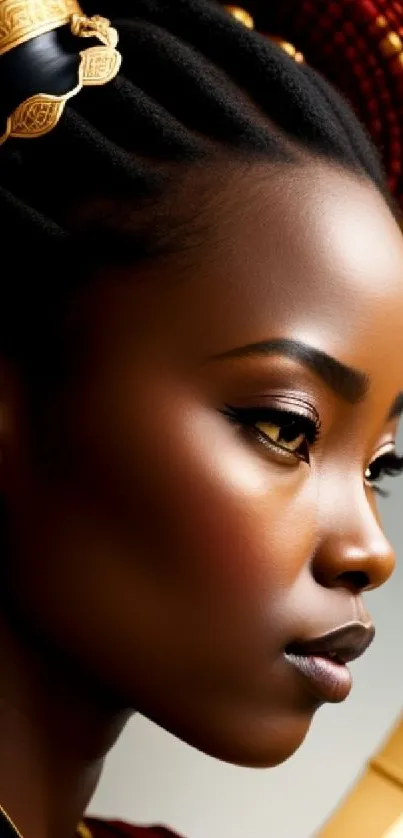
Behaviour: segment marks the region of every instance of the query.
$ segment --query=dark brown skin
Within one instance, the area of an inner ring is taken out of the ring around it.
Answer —
[[[20,385],[5,369],[2,379],[1,480],[9,511],[11,548],[2,583],[9,604],[1,616],[0,799],[25,834],[34,838],[71,837],[96,781],[104,756],[132,709],[137,709],[193,745],[224,760],[255,766],[274,765],[289,757],[303,741],[319,702],[304,680],[287,664],[283,652],[289,642],[312,638],[355,618],[366,619],[361,593],[385,583],[393,569],[393,552],[381,529],[374,494],[363,475],[381,447],[395,439],[396,423],[385,419],[403,383],[403,242],[397,225],[382,198],[371,185],[325,164],[313,163],[301,169],[258,166],[245,177],[232,179],[213,206],[203,247],[142,271],[105,276],[82,300],[76,323],[86,333],[86,344],[76,376],[44,420],[46,445],[35,459]],[[296,398],[321,418],[320,437],[311,449],[309,464],[290,453],[275,452],[230,423],[222,412],[227,405],[277,406],[280,393],[283,409],[292,409]],[[349,403],[303,363],[278,354],[214,358],[233,349],[275,338],[298,339],[369,375],[370,391],[358,403]]]

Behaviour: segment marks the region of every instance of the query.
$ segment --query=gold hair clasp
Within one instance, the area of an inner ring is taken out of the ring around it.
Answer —
[[[79,67],[76,87],[64,94],[57,96],[45,93],[39,93],[30,97],[20,104],[7,119],[5,131],[0,138],[0,146],[10,137],[23,139],[39,137],[53,130],[62,116],[66,103],[86,86],[104,85],[113,79],[119,71],[122,58],[116,48],[118,41],[118,34],[107,19],[100,16],[86,17],[75,0],[0,0],[0,55],[38,36],[64,25],[69,25],[73,36],[84,39],[91,38],[101,42],[79,52]]]
[[[5,53],[38,36],[68,23],[73,14],[82,13],[79,5],[78,0],[0,0],[0,56]]]

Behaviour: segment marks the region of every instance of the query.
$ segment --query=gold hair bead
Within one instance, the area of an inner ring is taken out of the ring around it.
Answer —
[[[297,63],[304,63],[304,57],[302,53],[298,51],[294,45],[287,41],[277,36],[270,36],[270,39],[276,43],[283,51]]]
[[[379,29],[383,29],[388,28],[388,22],[385,16],[381,15],[376,18],[375,24]]]
[[[254,20],[251,14],[244,9],[240,7],[232,5],[228,5],[224,7],[229,14],[246,27],[250,29],[254,29]]]
[[[290,43],[286,41],[279,39],[273,38],[276,42],[283,50],[285,52],[292,58],[295,59],[296,53],[297,52],[295,47]]]
[[[380,44],[380,48],[383,55],[387,58],[392,58],[402,52],[403,48],[403,44],[401,39],[397,32],[390,32],[381,40]]]

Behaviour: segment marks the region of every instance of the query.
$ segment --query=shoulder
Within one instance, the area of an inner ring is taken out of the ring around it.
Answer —
[[[165,828],[160,826],[150,827],[139,827],[120,821],[112,821],[100,820],[93,818],[87,818],[78,832],[82,838],[180,838],[176,834]]]

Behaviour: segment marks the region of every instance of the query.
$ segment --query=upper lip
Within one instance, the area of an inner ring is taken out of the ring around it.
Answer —
[[[365,623],[358,621],[351,621],[316,638],[290,644],[286,649],[286,654],[291,654],[308,656],[319,655],[332,657],[338,661],[345,664],[359,658],[367,649],[375,637],[375,629],[372,623]]]

